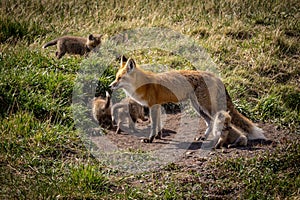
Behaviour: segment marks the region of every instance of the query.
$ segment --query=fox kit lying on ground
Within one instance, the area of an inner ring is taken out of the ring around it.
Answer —
[[[64,36],[53,40],[47,43],[43,46],[43,48],[47,48],[48,46],[57,45],[57,49],[56,54],[57,58],[59,59],[67,53],[72,54],[78,54],[82,56],[88,54],[89,52],[97,50],[97,48],[101,45],[101,41],[102,35],[94,35],[90,34],[87,38],[71,36]]]
[[[161,137],[160,105],[166,103],[175,103],[190,99],[193,107],[199,116],[203,117],[208,127],[205,133],[207,135],[211,132],[212,128],[211,125],[212,117],[218,110],[229,110],[232,118],[232,123],[246,132],[249,133],[248,137],[255,139],[264,139],[263,131],[254,125],[251,121],[236,110],[221,80],[211,73],[203,71],[191,71],[187,70],[173,71],[155,74],[151,72],[145,71],[138,67],[133,59],[127,59],[123,56],[121,60],[121,65],[116,75],[116,78],[110,85],[112,89],[118,89],[122,88],[129,96],[142,105],[149,107],[150,109],[151,130],[149,138],[144,140],[144,142],[152,142],[155,136]]]
[[[213,128],[212,132],[214,137],[219,139],[218,140],[218,141],[214,148],[222,148],[224,144],[225,145],[228,145],[228,148],[239,146],[247,146],[247,139],[246,134],[245,134],[241,131],[231,124],[231,117],[229,113],[225,111],[221,111],[217,112],[214,118],[213,124]]]
[[[118,103],[117,103],[112,106],[110,104],[110,96],[107,91],[106,94],[106,98],[105,100],[100,97],[94,98],[92,104],[92,111],[94,119],[100,123],[98,124],[102,124],[102,122],[105,122],[110,121],[111,126],[113,122],[117,122],[117,128],[116,133],[120,133],[120,127],[121,123],[125,121],[127,119],[129,126],[130,130],[135,130],[135,125],[134,125],[137,121],[138,119],[145,120],[143,107],[133,100],[129,98],[127,98]]]

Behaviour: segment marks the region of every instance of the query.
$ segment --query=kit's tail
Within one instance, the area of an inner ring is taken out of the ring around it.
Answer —
[[[57,44],[58,39],[54,39],[56,40],[53,40],[49,42],[42,46],[44,47],[41,48],[47,48],[48,46],[52,46]]]

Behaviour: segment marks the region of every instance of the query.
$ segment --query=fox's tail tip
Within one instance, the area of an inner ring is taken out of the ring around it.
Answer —
[[[259,139],[268,140],[265,136],[264,133],[263,129],[260,128],[256,126],[253,126],[251,130],[251,132],[248,136],[248,139],[251,140]]]
[[[42,48],[44,49],[50,46],[56,45],[57,44],[57,40],[52,40],[54,41],[51,41],[43,45]]]

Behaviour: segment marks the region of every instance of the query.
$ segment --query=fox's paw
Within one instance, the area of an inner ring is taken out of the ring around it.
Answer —
[[[195,137],[194,140],[197,141],[201,141],[199,140],[204,141],[206,139],[205,136],[201,136],[199,137]]]
[[[146,143],[151,143],[151,141],[147,138],[145,138],[141,140],[141,142]]]
[[[155,137],[150,137],[152,138],[143,138],[141,141],[141,142],[146,143],[152,143],[154,138]]]
[[[162,139],[162,131],[163,130],[159,131],[157,135],[156,134],[155,139]]]
[[[155,139],[162,139],[161,135],[157,135],[156,134]]]
[[[117,128],[115,132],[115,134],[120,134],[121,132],[120,126],[117,126]]]

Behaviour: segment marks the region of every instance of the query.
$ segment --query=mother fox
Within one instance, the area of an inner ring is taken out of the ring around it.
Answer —
[[[263,133],[263,130],[254,125],[251,121],[236,110],[228,93],[221,80],[213,74],[205,71],[180,70],[161,73],[154,73],[147,71],[145,71],[138,67],[133,59],[126,59],[123,55],[121,61],[121,65],[116,75],[116,78],[110,85],[113,90],[119,89],[123,89],[125,93],[139,103],[150,108],[151,130],[149,138],[144,140],[144,142],[152,142],[155,136],[159,138],[161,137],[160,105],[166,103],[176,103],[190,99],[193,107],[199,116],[203,117],[208,127],[205,132],[207,136],[212,130],[211,124],[212,118],[219,110],[229,110],[232,120],[232,124],[247,133],[249,139],[266,139]]]

